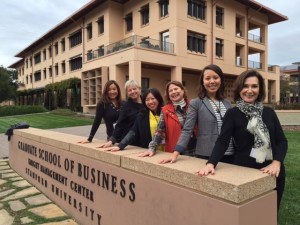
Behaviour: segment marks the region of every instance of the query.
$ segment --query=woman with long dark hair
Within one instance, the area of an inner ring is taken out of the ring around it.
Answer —
[[[81,143],[91,143],[101,123],[101,121],[103,118],[106,126],[106,129],[107,139],[111,136],[114,130],[114,125],[116,122],[119,116],[120,107],[123,105],[120,89],[119,85],[118,84],[115,80],[110,80],[105,84],[102,95],[99,102],[97,103],[96,110],[95,118],[91,129],[89,137],[85,140],[78,142]]]

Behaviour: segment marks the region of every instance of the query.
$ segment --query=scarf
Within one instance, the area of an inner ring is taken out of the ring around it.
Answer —
[[[263,104],[260,102],[256,102],[253,104],[249,104],[240,99],[237,102],[237,107],[240,111],[244,113],[248,119],[248,122],[247,129],[250,133],[254,135],[254,144],[253,148],[255,149],[255,153],[254,157],[256,158],[256,162],[258,163],[262,163],[266,160],[271,160],[273,159],[272,155],[272,151],[270,142],[270,138],[268,129],[262,119]]]
[[[172,103],[175,107],[175,108],[179,106],[182,110],[186,105],[186,102],[184,98],[180,101],[178,102],[172,102]]]

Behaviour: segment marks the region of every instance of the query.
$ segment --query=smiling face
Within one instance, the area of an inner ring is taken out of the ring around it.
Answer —
[[[158,100],[156,99],[152,93],[149,93],[146,98],[145,101],[145,105],[146,103],[147,108],[153,112],[156,112],[159,104]]]
[[[115,84],[111,84],[108,89],[108,95],[110,99],[111,100],[113,100],[117,99],[118,94],[119,95],[117,87]]]
[[[180,88],[180,87],[173,84],[170,84],[168,88],[168,93],[169,97],[172,102],[179,102],[183,99],[184,95],[184,90]]]
[[[138,100],[140,97],[141,92],[140,88],[139,88],[136,86],[128,86],[127,89],[127,96],[133,100],[134,101],[138,101]]]
[[[245,102],[250,104],[254,104],[258,97],[259,93],[259,81],[257,77],[253,76],[254,77],[250,77],[246,78],[242,89],[240,92],[240,96]]]
[[[215,98],[216,94],[220,87],[221,83],[221,79],[219,75],[215,72],[213,70],[209,70],[209,69],[204,71],[203,81],[203,85],[206,90],[208,96],[214,98]]]

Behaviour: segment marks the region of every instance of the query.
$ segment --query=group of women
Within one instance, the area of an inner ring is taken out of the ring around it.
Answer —
[[[195,173],[199,176],[206,176],[210,174],[215,174],[215,168],[220,161],[237,165],[259,169],[263,172],[276,177],[277,187],[277,207],[279,207],[285,184],[285,171],[283,162],[288,148],[286,139],[278,119],[273,109],[262,106],[265,98],[265,86],[263,78],[260,73],[254,70],[244,71],[236,80],[234,94],[236,106],[232,107],[229,101],[224,98],[224,76],[222,70],[216,65],[205,66],[200,75],[198,97],[189,101],[184,87],[181,82],[171,81],[167,83],[165,92],[166,102],[165,106],[161,93],[155,88],[149,88],[141,97],[141,88],[135,80],[128,80],[125,85],[128,100],[124,104],[122,100],[119,85],[114,81],[108,81],[105,85],[101,99],[97,105],[96,116],[88,139],[80,142],[85,143],[91,142],[103,118],[106,124],[107,142],[98,146],[106,151],[116,151],[123,150],[129,144],[148,149],[138,155],[139,157],[153,156],[157,150],[161,150],[172,153],[171,157],[162,160],[158,163],[175,163],[181,153],[187,155],[208,160],[205,167]]]

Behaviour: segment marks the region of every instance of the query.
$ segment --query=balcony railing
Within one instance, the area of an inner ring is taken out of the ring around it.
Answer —
[[[248,60],[248,68],[257,69],[262,69],[262,63],[254,61]]]
[[[260,36],[249,33],[248,34],[248,39],[254,42],[258,43],[262,43],[262,37]]]
[[[271,72],[276,72],[276,67],[273,65],[268,65],[268,71]]]
[[[111,54],[131,47],[136,47],[154,50],[164,52],[170,53],[174,53],[174,44],[172,43],[166,42],[162,42],[158,40],[147,38],[140,36],[135,35],[135,36],[130,37],[117,42],[113,43],[109,45],[87,53],[87,59],[88,61],[96,58]]]

